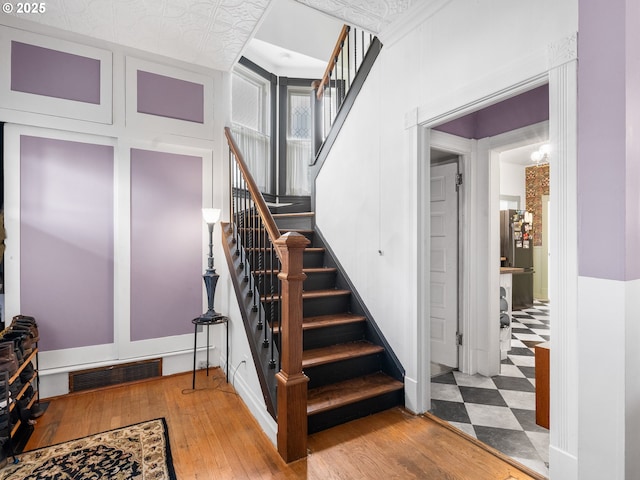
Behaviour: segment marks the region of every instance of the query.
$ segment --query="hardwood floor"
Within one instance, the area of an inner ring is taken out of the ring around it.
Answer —
[[[275,448],[262,431],[230,384],[225,383],[222,371],[213,368],[208,379],[201,370],[196,379],[196,391],[191,391],[191,374],[182,374],[136,384],[71,395],[52,399],[46,412],[39,420],[27,445],[28,450],[159,417],[165,417],[168,425],[171,449],[177,476],[179,480],[202,479],[427,479],[520,480],[540,478],[534,474],[529,475],[429,417],[411,415],[402,408],[396,408],[311,435],[308,442],[309,454],[307,458],[287,465],[280,458]]]

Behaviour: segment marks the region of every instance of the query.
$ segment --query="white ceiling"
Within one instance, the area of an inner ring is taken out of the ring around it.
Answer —
[[[531,166],[536,164],[531,159],[531,154],[539,149],[540,146],[547,142],[538,142],[532,144],[501,152],[499,157],[501,162],[512,163],[527,166]]]
[[[27,20],[72,32],[215,69],[229,71],[246,49],[270,10],[286,0],[46,0],[46,13],[30,15]],[[317,12],[325,12],[322,19],[327,15],[353,25],[359,26],[375,34],[395,20],[418,0],[297,0],[298,3],[312,8]],[[280,16],[276,20],[281,31],[301,27],[304,31],[313,25],[302,25],[292,22],[290,18]],[[296,52],[298,42],[279,46]],[[25,21],[25,15],[20,15],[20,20]]]
[[[310,8],[294,0],[273,0],[257,31],[244,51],[243,55],[276,75],[303,78],[321,78],[327,65],[336,41],[344,23],[340,20]]]
[[[414,4],[418,4],[420,0],[358,0],[354,1],[344,0],[295,0],[301,3],[342,20],[347,24],[357,26],[377,35],[399,17]]]

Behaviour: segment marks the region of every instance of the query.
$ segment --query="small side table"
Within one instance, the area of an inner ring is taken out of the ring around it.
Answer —
[[[229,366],[229,340],[228,317],[220,315],[212,318],[200,317],[195,318],[191,321],[194,325],[194,340],[193,363],[192,389],[195,389],[196,361],[198,326],[206,326],[207,338],[206,363],[207,377],[209,374],[209,353],[210,347],[209,326],[214,325],[225,324],[226,328],[226,380],[228,384]]]

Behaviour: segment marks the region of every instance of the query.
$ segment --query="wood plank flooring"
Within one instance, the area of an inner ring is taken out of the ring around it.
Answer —
[[[191,373],[182,374],[130,385],[71,395],[52,399],[46,412],[39,420],[27,445],[28,450],[159,417],[166,417],[172,453],[178,480],[202,479],[424,479],[523,480],[540,478],[534,474],[529,475],[429,417],[411,415],[403,409],[397,408],[311,435],[308,442],[309,454],[307,458],[288,465],[281,460],[275,448],[262,431],[230,384],[225,383],[221,369],[211,369],[208,379],[203,371],[198,372],[195,391],[191,391]]]

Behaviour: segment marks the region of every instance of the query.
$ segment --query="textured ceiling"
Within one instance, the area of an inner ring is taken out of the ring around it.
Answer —
[[[220,70],[229,70],[254,32],[270,0],[47,0],[45,14],[31,15],[27,19],[40,23],[73,32]]]
[[[295,0],[301,3],[321,11],[332,16],[342,19],[345,23],[358,26],[376,35],[389,25],[403,13],[419,0]]]
[[[270,3],[285,0],[46,0],[46,13],[28,16],[13,14],[18,17],[68,31],[224,71],[230,70],[254,35]],[[377,34],[418,0],[296,0],[297,2]],[[286,18],[282,26],[286,29]]]

